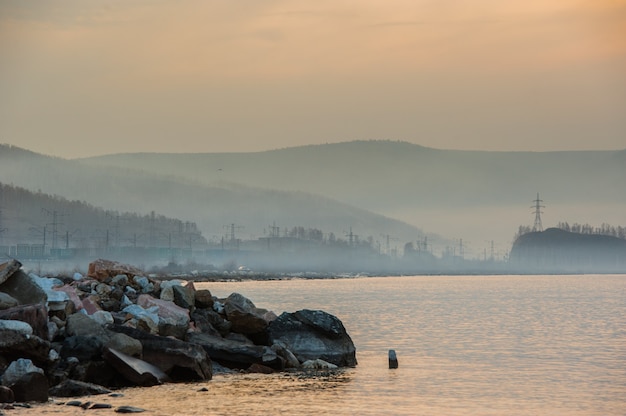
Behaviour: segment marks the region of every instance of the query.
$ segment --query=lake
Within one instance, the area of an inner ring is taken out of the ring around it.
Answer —
[[[303,309],[323,309],[341,319],[356,345],[359,364],[356,368],[311,377],[300,374],[247,375],[218,375],[210,382],[191,384],[171,384],[149,388],[125,389],[123,398],[93,397],[89,400],[146,408],[154,415],[277,415],[586,415],[626,415],[626,275],[584,275],[580,276],[431,276],[239,282],[235,283],[199,283],[196,288],[209,288],[219,298],[236,291],[248,297],[258,306],[279,312]],[[47,414],[74,412],[66,406],[45,405],[32,409]],[[397,350],[399,369],[388,370],[388,349]],[[113,410],[98,410],[97,413],[109,413]],[[16,408],[15,414],[28,412]],[[81,408],[74,414],[84,414]]]

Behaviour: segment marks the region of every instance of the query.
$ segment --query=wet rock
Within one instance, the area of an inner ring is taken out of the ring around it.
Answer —
[[[18,300],[20,305],[36,304],[45,304],[47,300],[46,292],[34,281],[32,277],[28,275],[21,270],[18,270],[11,275],[0,286],[0,292],[3,292]]]
[[[269,336],[272,343],[279,341],[283,342],[294,355],[302,362],[319,359],[329,362],[338,366],[353,366],[357,364],[355,346],[340,320],[334,316],[323,311],[303,310],[295,313],[283,313],[269,325]]]
[[[121,406],[117,408],[116,407],[115,412],[120,413],[138,413],[145,412],[145,409],[140,408],[131,406]]]
[[[161,370],[157,367],[140,359],[128,355],[114,349],[105,348],[103,355],[106,361],[110,364],[124,377],[136,385],[145,387],[160,384],[169,380],[168,376]]]
[[[198,308],[210,309],[213,308],[214,300],[212,295],[210,291],[206,289],[203,289],[195,291],[195,306]]]
[[[111,390],[99,385],[76,380],[69,379],[49,389],[49,395],[56,397],[75,397],[93,395],[110,394]]]
[[[111,404],[103,403],[95,403],[89,407],[90,410],[95,409],[109,409],[113,407]]]
[[[261,364],[279,370],[283,369],[283,360],[273,351],[269,347],[249,344],[225,339],[202,333],[189,333],[189,342],[202,346],[211,358],[230,368],[239,368],[244,369],[255,363]]]
[[[7,309],[12,308],[18,305],[19,303],[17,300],[8,294],[1,292],[0,293],[0,310],[3,310]]]
[[[114,324],[111,328],[113,331],[123,333],[142,342],[143,352],[143,360],[156,366],[166,373],[169,377],[175,381],[186,381],[209,380],[212,378],[212,372],[211,361],[204,349],[200,346],[185,342],[177,339],[157,336],[140,330]]]
[[[37,304],[22,305],[0,311],[0,319],[11,320],[16,320],[28,323],[33,330],[33,334],[44,339],[49,339],[48,328],[48,313],[44,303]]]

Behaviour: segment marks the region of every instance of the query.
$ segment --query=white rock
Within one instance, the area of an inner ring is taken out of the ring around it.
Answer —
[[[310,360],[306,361],[302,364],[302,368],[307,369],[326,370],[335,369],[339,368],[336,365],[332,364],[320,359],[315,359],[317,360]]]
[[[9,330],[17,332],[24,335],[32,335],[33,331],[32,327],[27,323],[22,321],[14,320],[0,320],[0,330]]]
[[[37,373],[44,374],[44,371],[40,368],[36,367],[30,359],[21,358],[17,360],[12,362],[2,376],[2,385],[6,386],[10,386],[14,384],[23,376],[27,374],[36,372]]]

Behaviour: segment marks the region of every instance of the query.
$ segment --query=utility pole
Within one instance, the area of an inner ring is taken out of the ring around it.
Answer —
[[[539,194],[540,193],[537,193],[537,197],[534,201],[534,205],[530,208],[534,208],[534,212],[535,216],[534,225],[532,231],[535,232],[539,232],[543,231],[541,216],[542,213],[541,208],[545,208],[545,206],[540,204],[544,201],[540,199]]]
[[[59,225],[63,225],[63,223],[59,222],[59,218],[64,216],[67,214],[61,214],[56,210],[51,211],[44,208],[41,209],[48,215],[52,217],[52,223],[47,224],[52,226],[52,242],[51,249],[54,250],[57,248],[57,244],[58,228]]]
[[[237,247],[237,249],[239,245],[235,235],[235,230],[243,229],[243,227],[242,226],[238,226],[234,223],[232,223],[223,227],[229,230],[230,238],[230,242],[233,247]]]
[[[349,246],[352,247],[358,236],[355,234],[353,234],[352,227],[349,228],[349,233],[346,233],[346,235],[349,239]]]

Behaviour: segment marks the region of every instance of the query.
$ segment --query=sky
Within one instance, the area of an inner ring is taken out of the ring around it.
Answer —
[[[111,0],[62,0],[51,2],[4,0],[0,4],[0,141],[47,154],[70,158],[122,152],[227,152],[258,151],[302,145],[369,139],[402,140],[434,148],[503,151],[601,150],[626,148],[626,0],[290,0]]]

